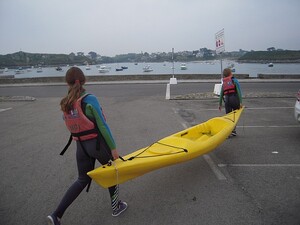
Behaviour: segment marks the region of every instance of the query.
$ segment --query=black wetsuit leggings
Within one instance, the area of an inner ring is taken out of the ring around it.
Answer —
[[[232,93],[234,94],[225,95],[224,97],[225,105],[225,109],[227,115],[229,113],[240,108],[240,101],[238,96],[237,93]],[[237,130],[236,129],[236,127],[235,127],[233,131]]]
[[[96,158],[102,165],[107,163],[112,157],[111,152],[107,145],[106,145],[105,141],[100,141],[100,150],[96,149],[97,142],[96,138],[91,140],[83,141],[81,142],[86,151],[86,154],[81,146],[81,145],[78,141],[76,142],[77,148],[76,157],[77,161],[78,173],[78,178],[71,186],[67,191],[61,201],[57,208],[53,214],[53,215],[61,219],[65,211],[69,206],[79,195],[82,191],[89,183],[91,179],[86,173],[90,171],[95,168],[94,167],[95,162]],[[112,209],[115,210],[118,206],[118,196],[119,194],[118,185],[109,188],[109,193],[110,193]]]
[[[225,109],[227,115],[229,113],[240,108],[240,103],[238,95],[235,93],[227,95],[224,96],[225,105]]]

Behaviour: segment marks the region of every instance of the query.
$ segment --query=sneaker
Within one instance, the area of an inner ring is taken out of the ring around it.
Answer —
[[[118,207],[117,209],[113,211],[112,216],[116,217],[118,216],[127,209],[128,206],[126,202],[119,201]]]
[[[61,225],[60,220],[58,217],[51,215],[47,216],[47,219],[48,225]]]

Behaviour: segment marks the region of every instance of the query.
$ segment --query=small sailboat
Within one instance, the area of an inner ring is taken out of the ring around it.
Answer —
[[[16,74],[20,74],[24,72],[22,67],[20,67],[16,70],[15,71]]]
[[[232,72],[235,72],[236,71],[235,66],[235,65],[236,64],[232,63],[228,66],[229,70],[230,68]]]
[[[26,69],[28,71],[26,72],[31,72],[33,68],[33,66],[30,67]]]
[[[104,65],[100,66],[101,67],[97,70],[101,73],[106,73],[110,71],[110,68],[109,68]]]
[[[42,67],[38,67],[37,72],[38,73],[44,72],[43,71]]]
[[[143,69],[144,72],[151,72],[154,70],[149,66],[151,65],[146,65]]]
[[[181,70],[187,70],[187,67],[185,63],[182,63],[180,67]]]

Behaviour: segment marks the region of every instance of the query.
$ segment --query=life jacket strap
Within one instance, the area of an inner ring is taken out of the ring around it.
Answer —
[[[76,137],[81,138],[79,137],[84,136],[90,134],[94,134],[94,133],[98,134],[98,130],[96,128],[94,129],[78,133],[71,133],[69,137],[69,139],[63,150],[61,151],[60,155],[64,155],[64,154],[68,148],[71,144],[72,140],[72,137]]]
[[[60,155],[64,155],[64,154],[70,145],[72,141],[72,135],[71,133],[68,141],[66,145],[62,151],[61,151]]]
[[[86,135],[93,134],[98,134],[98,130],[99,129],[95,128],[90,130],[80,132],[78,133],[72,133],[71,135],[74,137],[78,137],[78,138]]]
[[[234,88],[235,89],[231,89],[224,91],[224,95],[233,94],[231,93],[236,93],[236,89]]]

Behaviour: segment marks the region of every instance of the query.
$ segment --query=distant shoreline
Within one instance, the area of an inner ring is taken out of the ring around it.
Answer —
[[[20,51],[15,53],[3,55],[0,54],[0,68],[8,67],[13,68],[21,67],[42,66],[40,67],[49,66],[76,65],[83,65],[90,64],[88,65],[115,63],[140,63],[144,62],[151,63],[151,62],[155,63],[172,62],[172,61],[179,62],[202,62],[221,59],[234,61],[244,63],[300,63],[300,50],[284,50],[262,51],[247,51],[225,52],[220,55],[216,54],[214,50],[203,48],[203,49],[191,51],[175,52],[173,57],[171,52],[164,52],[152,53],[150,54],[146,52],[142,53],[130,53],[118,55],[111,57],[99,55],[93,52],[95,54],[86,55],[82,52],[67,54],[29,53]]]
[[[300,63],[300,59],[296,59],[298,60],[234,60],[238,63],[250,63],[265,64],[271,63],[286,64],[284,63],[288,64],[291,64]]]

